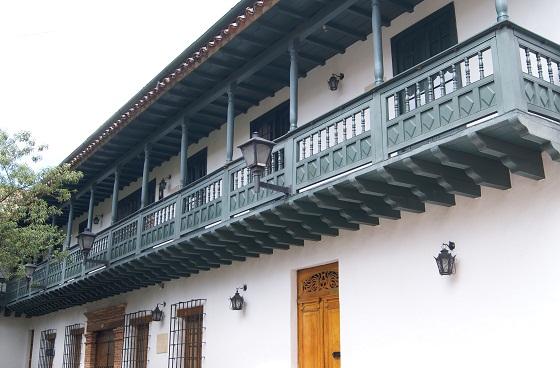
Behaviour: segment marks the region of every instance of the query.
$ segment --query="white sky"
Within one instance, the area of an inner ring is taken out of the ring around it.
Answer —
[[[201,35],[235,4],[238,0],[162,0],[158,1],[136,0],[98,0],[94,1],[58,0],[19,0],[3,2],[0,7],[0,128],[10,131],[29,130],[40,143],[50,145],[42,163],[53,166],[59,163],[170,62]]]

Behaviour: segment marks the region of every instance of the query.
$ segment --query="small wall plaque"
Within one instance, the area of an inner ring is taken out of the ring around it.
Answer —
[[[157,334],[156,349],[156,354],[160,354],[167,353],[168,351],[168,333]]]

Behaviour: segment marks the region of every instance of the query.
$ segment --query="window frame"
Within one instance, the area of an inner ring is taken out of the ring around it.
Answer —
[[[401,70],[399,72],[399,55],[398,44],[407,38],[419,32],[425,32],[424,28],[435,21],[447,17],[450,19],[449,25],[450,47],[458,44],[457,21],[454,2],[450,2],[434,12],[408,27],[391,38],[391,51],[393,74],[395,76],[413,68],[420,63],[436,55],[429,55],[429,51],[427,58],[418,62],[407,69]],[[425,45],[429,45],[429,38],[428,41]]]

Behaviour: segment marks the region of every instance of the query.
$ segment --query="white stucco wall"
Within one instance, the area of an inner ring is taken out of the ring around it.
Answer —
[[[0,367],[5,368],[23,368],[28,359],[29,344],[30,338],[30,333],[29,320],[24,318],[6,317],[4,315],[0,315]]]
[[[400,221],[381,220],[380,227],[363,227],[357,232],[342,231],[339,237],[326,237],[320,242],[307,242],[304,247],[298,247],[227,266],[188,278],[165,283],[163,290],[159,285],[29,320],[30,326],[37,331],[52,328],[57,330],[55,366],[62,366],[63,326],[85,321],[84,312],[126,301],[128,312],[153,308],[158,302],[167,301],[166,317],[162,323],[152,322],[150,328],[149,367],[167,367],[167,354],[155,354],[156,335],[169,332],[170,304],[195,298],[207,298],[204,342],[204,367],[296,367],[296,270],[338,260],[340,272],[341,338],[342,365],[348,367],[375,366],[388,367],[417,367],[440,366],[435,360],[452,363],[454,367],[500,367],[559,366],[557,342],[560,338],[560,268],[555,266],[560,253],[557,243],[556,225],[560,216],[560,194],[557,189],[560,178],[560,165],[545,157],[546,179],[538,182],[516,176],[512,177],[513,188],[506,191],[484,188],[480,199],[457,198],[456,206],[449,208],[428,205],[425,214],[404,213]],[[432,256],[437,255],[441,243],[449,240],[457,242],[457,273],[452,277],[440,277]],[[248,284],[246,309],[242,312],[229,311],[228,299],[243,282]],[[38,334],[34,346],[39,347]],[[37,365],[35,353],[33,367]]]

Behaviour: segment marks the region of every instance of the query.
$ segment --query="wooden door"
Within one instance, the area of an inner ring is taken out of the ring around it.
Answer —
[[[338,263],[298,271],[298,342],[299,368],[340,368],[340,320],[338,292]]]
[[[114,334],[113,330],[99,331],[96,336],[96,347],[95,364],[95,368],[113,368],[114,366],[115,349],[114,342]]]

